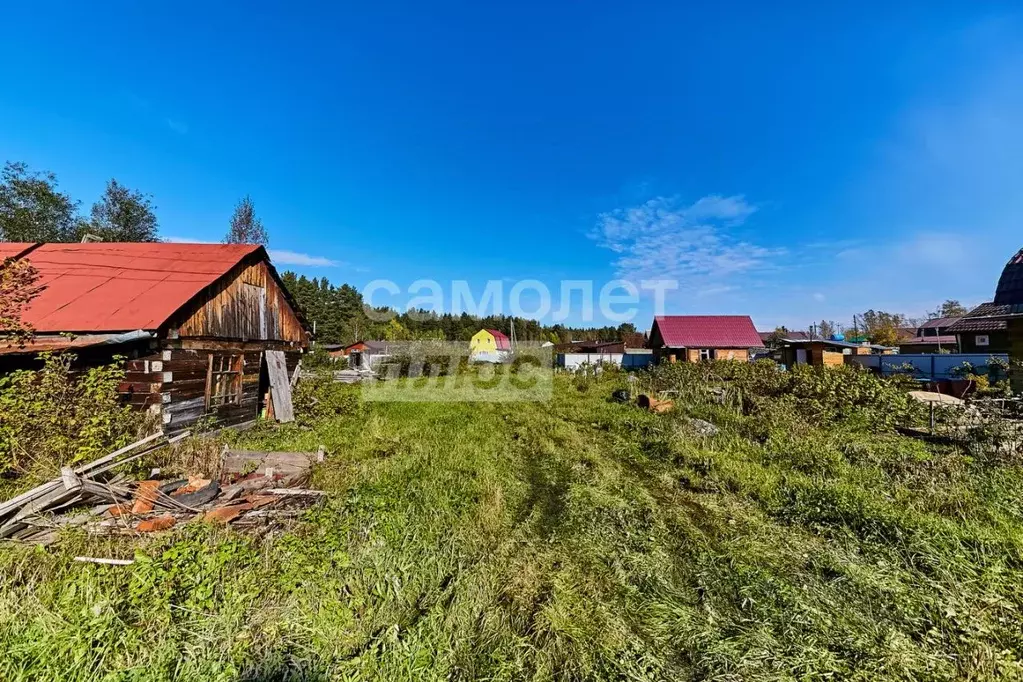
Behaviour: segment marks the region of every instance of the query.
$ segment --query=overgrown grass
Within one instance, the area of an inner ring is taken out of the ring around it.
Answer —
[[[383,680],[930,679],[995,679],[1021,676],[1023,584],[1023,475],[1011,458],[984,459],[893,435],[891,420],[913,419],[913,408],[890,386],[859,377],[773,376],[761,368],[737,370],[722,364],[708,368],[666,371],[639,384],[675,390],[680,395],[676,412],[656,415],[608,400],[612,390],[627,386],[624,376],[557,377],[551,403],[363,403],[357,386],[331,387],[308,423],[238,435],[245,446],[311,450],[324,443],[330,455],[314,482],[333,495],[290,533],[256,540],[196,524],[136,545],[73,535],[51,551],[7,547],[0,556],[0,678],[82,680],[379,679]],[[138,557],[134,566],[120,568],[75,564],[73,555]],[[700,436],[690,425],[693,416],[720,426],[717,436]]]

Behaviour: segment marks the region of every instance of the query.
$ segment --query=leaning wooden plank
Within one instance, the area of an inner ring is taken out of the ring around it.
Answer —
[[[50,481],[8,500],[0,505],[0,517],[34,499],[50,493],[57,488],[64,485],[61,479]],[[148,437],[129,445],[92,462],[73,470],[74,474],[79,475],[83,474],[94,475],[93,468],[114,460],[121,456],[155,440],[163,437],[163,432],[161,431]]]
[[[0,507],[0,517],[4,516],[10,512],[13,511],[37,498],[50,493],[55,490],[63,488],[63,481],[59,480],[50,481],[17,496],[3,503]]]
[[[75,474],[88,474],[94,469],[115,460],[122,455],[126,454],[133,451],[142,446],[164,437],[162,430],[141,440],[124,447],[99,459],[84,465],[75,470]]]
[[[80,491],[65,491],[61,485],[59,488],[26,504],[11,517],[8,523],[15,522],[71,500],[81,497]],[[0,532],[0,537],[3,537],[2,532]]]
[[[191,431],[185,431],[169,439],[165,443],[161,443],[146,449],[140,452],[135,453],[116,462],[111,463],[98,469],[89,472],[89,476],[93,477],[136,460],[160,449],[168,445],[172,445],[189,436]]]
[[[278,421],[284,423],[294,421],[290,379],[287,371],[285,355],[283,351],[267,350],[265,354],[275,415]]]
[[[21,521],[19,522],[13,522],[0,527],[0,537],[5,538],[14,538],[27,529],[31,530],[33,533],[39,528],[31,524]]]

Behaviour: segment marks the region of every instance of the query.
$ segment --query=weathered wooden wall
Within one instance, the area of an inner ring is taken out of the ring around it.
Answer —
[[[308,338],[296,313],[264,260],[239,266],[211,288],[201,299],[184,309],[181,316],[172,321],[171,328],[181,338],[195,337],[242,340],[275,340],[307,345]]]
[[[740,361],[748,361],[749,357],[748,349],[711,349],[713,359],[722,360],[726,360],[730,359]],[[685,354],[685,360],[689,362],[698,362],[701,360],[700,355],[700,349],[686,349]]]
[[[960,352],[965,353],[1012,353],[1013,340],[1008,330],[991,330],[993,331],[964,332],[958,335],[960,340]],[[983,346],[976,344],[976,336],[987,336],[989,343]]]
[[[162,341],[164,347],[145,356],[130,360],[126,363],[126,376],[119,390],[129,404],[141,409],[148,409],[160,415],[166,432],[171,433],[179,432],[194,425],[204,415],[209,414],[218,426],[242,423],[256,418],[259,412],[261,397],[259,393],[260,365],[263,351],[267,349],[285,350],[289,374],[293,372],[300,358],[300,352],[284,343],[231,342],[182,339]],[[216,407],[206,412],[206,386],[210,355],[240,355],[243,359],[241,399],[239,403]]]

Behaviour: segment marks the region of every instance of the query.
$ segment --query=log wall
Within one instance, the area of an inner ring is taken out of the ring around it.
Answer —
[[[119,389],[126,402],[140,409],[146,409],[160,415],[166,432],[175,433],[189,428],[206,415],[211,416],[214,427],[248,422],[258,417],[264,396],[260,395],[260,373],[263,350],[285,350],[289,375],[298,364],[301,353],[287,344],[185,340],[165,340],[161,349],[127,361],[125,378]],[[241,396],[239,402],[206,409],[210,356],[242,356]]]

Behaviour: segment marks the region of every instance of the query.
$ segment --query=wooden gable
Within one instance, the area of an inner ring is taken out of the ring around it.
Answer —
[[[242,262],[182,309],[168,328],[176,329],[180,338],[210,338],[249,341],[285,341],[304,347],[308,345],[308,335],[297,312],[293,307],[272,267],[265,258]]]

